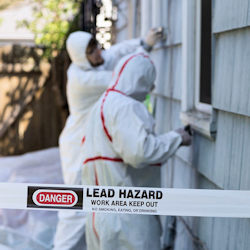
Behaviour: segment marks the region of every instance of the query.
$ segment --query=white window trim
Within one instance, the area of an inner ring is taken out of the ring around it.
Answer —
[[[190,124],[196,131],[209,138],[214,139],[216,131],[216,111],[212,109],[212,105],[205,104],[199,102],[200,70],[200,22],[197,21],[201,19],[201,0],[183,0],[182,27],[182,92],[181,115],[180,114],[181,119],[184,124]]]

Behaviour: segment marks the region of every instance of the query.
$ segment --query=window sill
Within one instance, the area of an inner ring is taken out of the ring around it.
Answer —
[[[206,137],[211,140],[215,140],[216,134],[216,112],[214,111],[210,114],[205,113],[195,110],[190,110],[192,111],[181,112],[180,117],[181,120],[184,125],[190,124],[193,130]]]

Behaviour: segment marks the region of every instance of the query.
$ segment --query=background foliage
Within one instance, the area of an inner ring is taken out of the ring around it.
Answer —
[[[29,21],[27,20],[23,20],[16,25],[20,26],[24,26],[28,28],[34,35],[36,44],[45,48],[43,57],[51,58],[57,55],[65,46],[65,41],[69,33],[77,28],[78,18],[78,14],[80,7],[80,0],[34,0],[35,4],[33,11],[33,20]]]

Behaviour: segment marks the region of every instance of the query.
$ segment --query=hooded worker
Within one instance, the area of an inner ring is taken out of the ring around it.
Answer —
[[[155,29],[151,29],[145,39],[134,39],[122,42],[113,46],[109,49],[105,51],[101,50],[97,42],[90,33],[79,31],[72,33],[68,38],[66,42],[67,50],[72,62],[67,72],[67,96],[70,114],[67,119],[66,124],[60,136],[59,143],[60,155],[63,173],[64,183],[70,185],[80,184],[81,180],[80,167],[78,158],[82,141],[82,128],[87,114],[97,100],[106,89],[110,83],[112,78],[112,70],[121,57],[135,51],[138,47],[142,46],[149,50],[163,35]],[[59,212],[59,220],[54,242],[54,249],[75,249],[82,248],[84,244],[84,227],[85,223],[82,212],[66,212]]]
[[[124,56],[134,51],[140,46],[150,49],[163,34],[158,33],[156,29],[151,29],[145,40],[141,39],[134,39],[123,42],[113,46],[109,50],[103,51],[99,48],[97,42],[90,33],[79,31],[72,33],[67,40],[66,44],[68,53],[72,61],[67,73],[68,80],[67,87],[67,96],[70,114],[59,140],[60,152],[61,159],[65,184],[79,184],[78,180],[79,166],[75,163],[79,154],[79,149],[82,142],[82,131],[83,123],[88,112],[101,95],[106,89],[110,83],[112,78],[112,72],[117,62]]]
[[[181,144],[186,145],[190,144],[191,137],[183,129],[160,135],[154,134],[154,120],[141,101],[145,99],[146,95],[152,90],[155,77],[155,69],[153,64],[149,57],[144,53],[130,55],[124,58],[120,61],[115,69],[115,74],[110,86],[94,106],[89,114],[85,124],[84,132],[85,140],[81,150],[83,164],[82,173],[83,175],[82,184],[87,185],[114,186],[151,187],[159,187],[160,181],[160,169],[159,164],[166,162],[168,158],[172,156]],[[87,243],[88,249],[95,250],[99,249],[106,250],[115,250],[119,249],[128,250],[160,250],[160,238],[161,230],[159,218],[154,216],[119,214],[106,214],[98,213],[88,215],[86,227]]]

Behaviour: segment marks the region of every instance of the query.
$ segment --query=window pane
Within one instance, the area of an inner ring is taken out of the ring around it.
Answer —
[[[211,31],[211,21],[212,23],[211,16],[211,0],[202,0],[201,3],[201,12],[202,10],[201,17],[201,61],[200,82],[200,102],[204,103],[211,104]]]

